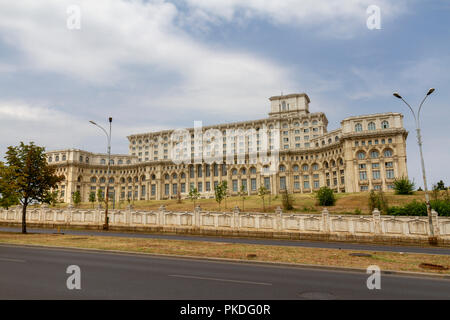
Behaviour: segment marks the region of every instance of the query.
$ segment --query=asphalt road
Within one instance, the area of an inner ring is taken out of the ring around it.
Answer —
[[[222,299],[226,300],[247,299],[388,299],[450,299],[450,280],[381,274],[381,290],[369,290],[365,284],[369,275],[362,272],[335,271],[307,268],[273,266],[176,258],[171,258],[133,254],[122,254],[93,251],[4,245],[0,245],[0,299],[192,299],[199,300]],[[78,265],[81,271],[81,290],[67,290],[66,281],[69,276],[66,272],[68,265]]]
[[[393,246],[364,244],[341,242],[310,241],[296,240],[298,241],[263,239],[242,238],[220,237],[211,237],[188,235],[149,234],[141,233],[137,233],[115,232],[111,231],[107,232],[88,230],[84,231],[80,230],[61,230],[64,234],[83,235],[106,236],[141,238],[166,239],[178,240],[201,241],[251,244],[291,246],[318,248],[327,248],[357,250],[380,251],[419,253],[437,254],[444,255],[450,255],[450,248],[438,247],[402,246],[395,245]],[[53,233],[57,230],[51,229],[37,229],[27,228],[28,232],[41,233]],[[0,227],[0,232],[20,232],[21,228]]]

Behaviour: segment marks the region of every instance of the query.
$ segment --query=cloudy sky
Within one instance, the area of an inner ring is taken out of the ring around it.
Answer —
[[[415,108],[431,86],[437,90],[425,104],[422,116],[425,160],[430,184],[442,179],[450,185],[449,93],[450,75],[450,1],[391,0],[147,0],[0,0],[0,153],[4,153],[8,145],[16,145],[21,141],[34,141],[48,149],[79,148],[94,152],[105,152],[105,138],[97,128],[89,124],[89,119],[106,125],[108,115],[113,117],[113,153],[127,153],[127,135],[162,129],[192,127],[194,119],[210,124],[265,118],[269,109],[268,97],[282,93],[306,92],[311,99],[310,111],[324,111],[329,119],[329,130],[338,128],[343,118],[354,115],[396,111],[405,114],[405,127],[410,133],[408,139],[408,172],[418,185],[422,186],[413,119],[406,106],[392,96],[392,91],[399,91]],[[381,29],[369,29],[366,22],[369,16],[367,9],[372,4],[381,9]],[[81,9],[80,29],[74,29],[73,11],[68,10],[74,5]]]

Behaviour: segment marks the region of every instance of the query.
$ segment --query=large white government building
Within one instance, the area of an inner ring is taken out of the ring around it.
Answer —
[[[224,180],[228,181],[229,195],[237,195],[241,188],[249,194],[257,194],[260,186],[264,185],[273,195],[285,189],[292,193],[311,193],[325,185],[339,192],[353,192],[392,189],[395,177],[407,176],[406,155],[406,141],[408,133],[403,126],[403,115],[399,113],[382,113],[349,117],[341,121],[341,128],[327,132],[328,120],[323,112],[309,112],[310,97],[303,93],[269,97],[271,105],[269,116],[263,119],[184,129],[184,134],[178,134],[179,129],[129,135],[129,154],[112,154],[110,162],[109,191],[114,201],[164,199],[186,197],[190,189],[196,187],[202,197],[214,197],[214,186]],[[106,189],[108,155],[75,149],[67,149],[47,152],[49,164],[57,167],[57,173],[66,177],[57,187],[62,201],[71,202],[72,194],[77,190],[81,193],[82,201],[88,201],[90,193]],[[258,156],[266,153],[268,157]]]

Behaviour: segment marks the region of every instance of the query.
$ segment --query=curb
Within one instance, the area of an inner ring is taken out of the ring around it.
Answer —
[[[312,264],[299,264],[283,262],[260,261],[256,260],[248,260],[225,258],[181,255],[150,253],[124,251],[120,250],[106,250],[91,248],[83,248],[73,247],[55,246],[26,244],[19,244],[1,243],[0,241],[0,246],[5,246],[28,247],[53,249],[60,250],[64,249],[102,253],[141,256],[143,257],[148,256],[164,258],[196,260],[200,260],[214,262],[224,262],[242,264],[250,264],[264,266],[281,267],[305,269],[311,269],[328,271],[351,272],[368,274],[366,269],[348,267],[316,265]],[[444,280],[450,280],[450,274],[439,274],[419,272],[400,271],[392,270],[381,270],[381,274],[386,275],[392,275],[419,278],[430,278],[435,280],[439,279]]]

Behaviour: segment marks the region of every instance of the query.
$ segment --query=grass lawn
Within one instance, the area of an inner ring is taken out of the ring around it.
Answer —
[[[435,270],[423,269],[419,265],[423,263],[450,267],[450,255],[438,255],[365,251],[373,256],[369,257],[352,256],[348,254],[362,251],[295,247],[223,243],[191,241],[148,239],[94,236],[83,236],[48,234],[36,234],[0,233],[0,243],[7,244],[14,244],[56,246],[80,248],[87,248],[105,250],[117,250],[129,252],[178,255],[201,257],[227,258],[245,260],[278,262],[327,266],[335,266],[359,268],[365,269],[370,265],[378,265],[381,270],[389,270],[433,273],[450,274],[450,270]]]
[[[336,193],[337,201],[335,206],[328,207],[329,213],[342,214],[370,214],[368,204],[369,192],[364,192],[360,193]],[[134,201],[133,208],[140,210],[157,210],[163,203],[168,211],[192,211],[194,206],[192,201],[185,199],[180,203],[175,199],[171,200],[160,200]],[[221,203],[220,211],[230,211],[237,205],[242,211],[251,212],[263,212],[263,206],[262,199],[256,195],[246,197],[243,205],[241,197],[231,197]],[[316,200],[313,194],[293,194],[294,209],[289,212],[306,212],[319,213],[323,208],[316,205]],[[424,192],[417,192],[413,195],[396,195],[391,192],[386,192],[385,195],[388,201],[389,206],[402,205],[415,200],[424,200]],[[282,207],[282,197],[280,195],[271,197],[265,196],[265,202],[266,212],[274,212],[278,206]],[[195,202],[200,205],[203,210],[214,211],[219,211],[219,207],[215,199],[200,199]],[[115,208],[125,209],[128,204],[124,201],[116,204]],[[92,208],[92,203],[82,203],[78,207],[87,208]],[[68,204],[59,204],[58,207],[64,207]]]

